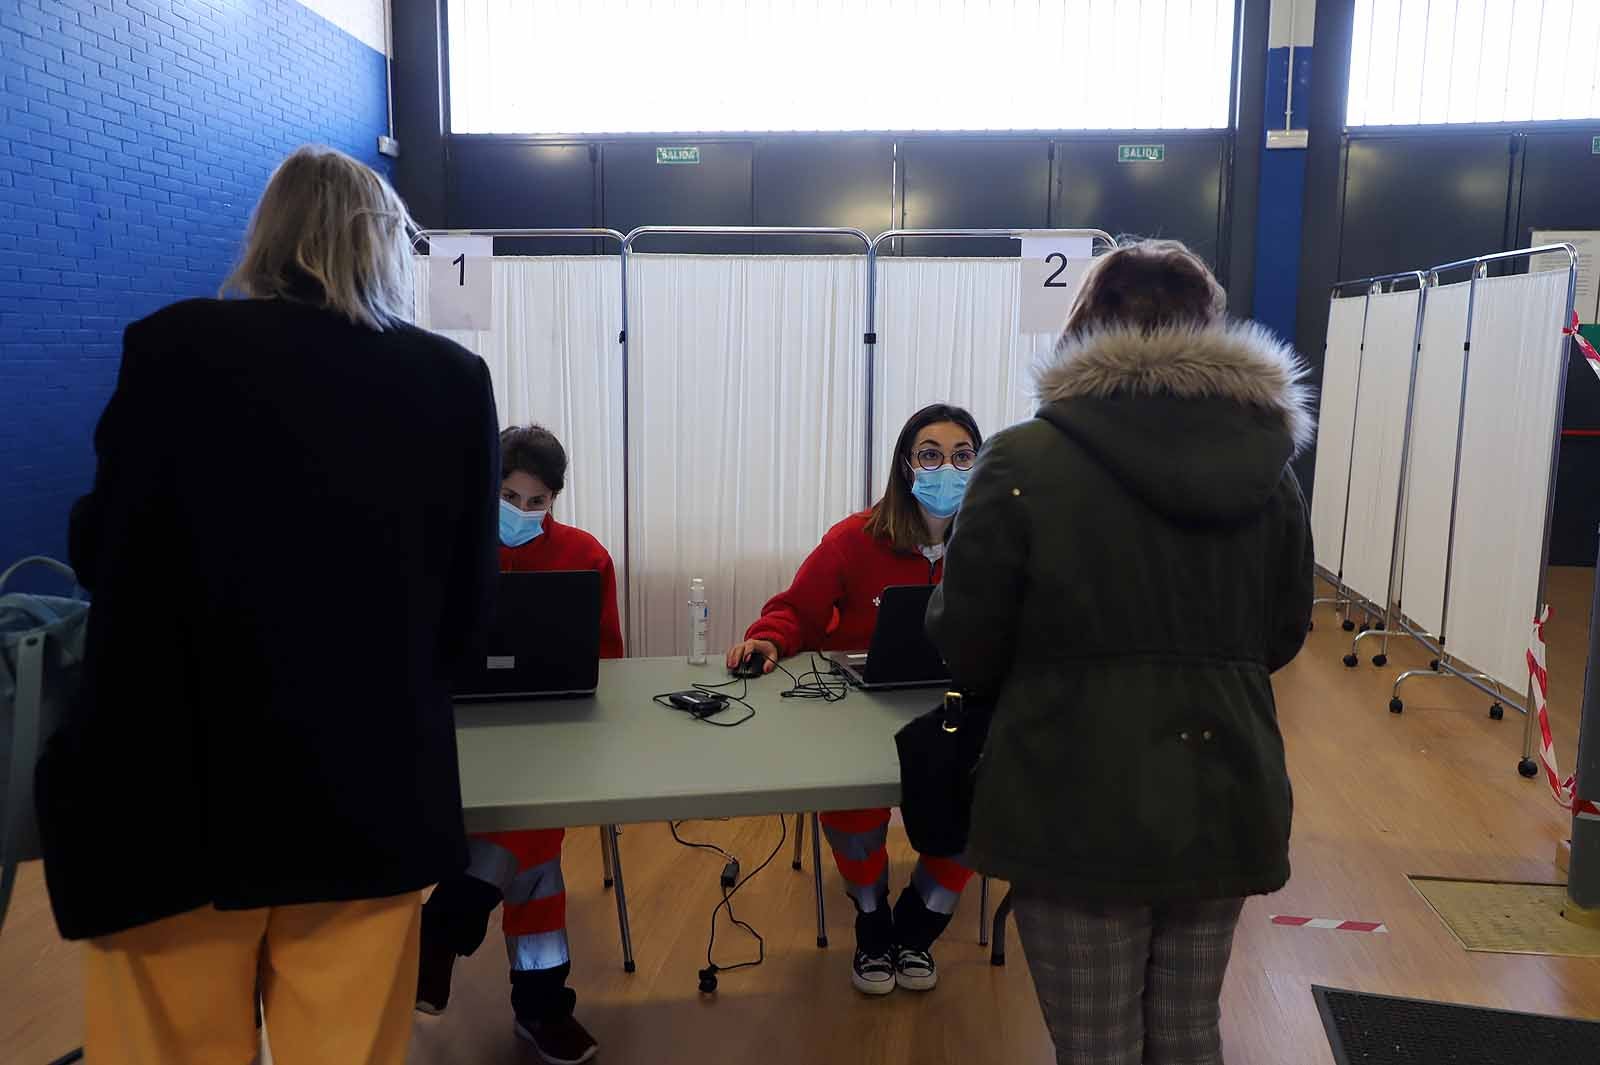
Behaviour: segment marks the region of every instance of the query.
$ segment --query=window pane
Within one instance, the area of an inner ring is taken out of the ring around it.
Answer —
[[[1600,45],[1600,0],[1355,0],[1347,120],[1351,126],[1579,119],[1600,117],[1600,81],[1596,75]]]
[[[451,128],[456,133],[591,134],[785,131],[1226,128],[1235,0],[447,0]]]

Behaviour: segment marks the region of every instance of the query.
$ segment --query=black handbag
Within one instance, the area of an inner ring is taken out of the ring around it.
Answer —
[[[942,704],[906,724],[894,735],[900,763],[902,790],[901,808],[909,842],[920,853],[937,857],[955,857],[967,849],[975,775],[987,735],[992,705],[957,692],[947,692]]]

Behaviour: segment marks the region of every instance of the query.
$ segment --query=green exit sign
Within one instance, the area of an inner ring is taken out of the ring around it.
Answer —
[[[1164,162],[1165,156],[1165,144],[1144,144],[1140,145],[1118,145],[1118,163],[1155,162]]]
[[[656,161],[658,165],[698,165],[701,161],[699,147],[656,147]]]
[[[1600,136],[1596,136],[1591,138],[1591,154],[1600,155]]]

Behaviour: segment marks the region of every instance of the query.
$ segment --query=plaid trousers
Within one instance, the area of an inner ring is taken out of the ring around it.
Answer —
[[[1055,1045],[1057,1065],[1223,1065],[1219,999],[1243,902],[1242,898],[1150,905],[1051,898],[1016,890],[1013,911],[1046,1023]]]

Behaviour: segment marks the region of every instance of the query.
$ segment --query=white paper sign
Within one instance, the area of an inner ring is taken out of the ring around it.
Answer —
[[[493,326],[492,237],[435,237],[429,239],[429,327],[436,330],[488,330]]]
[[[1593,324],[1600,321],[1600,231],[1563,231],[1533,230],[1531,243],[1535,246],[1550,244],[1567,243],[1573,244],[1579,254],[1579,263],[1575,309],[1581,324]],[[1569,261],[1567,255],[1558,252],[1535,256],[1530,261],[1530,270],[1567,269]]]
[[[1055,333],[1060,331],[1076,298],[1092,256],[1093,237],[1063,236],[1042,231],[1021,238],[1021,273],[1019,291],[1019,333]]]

